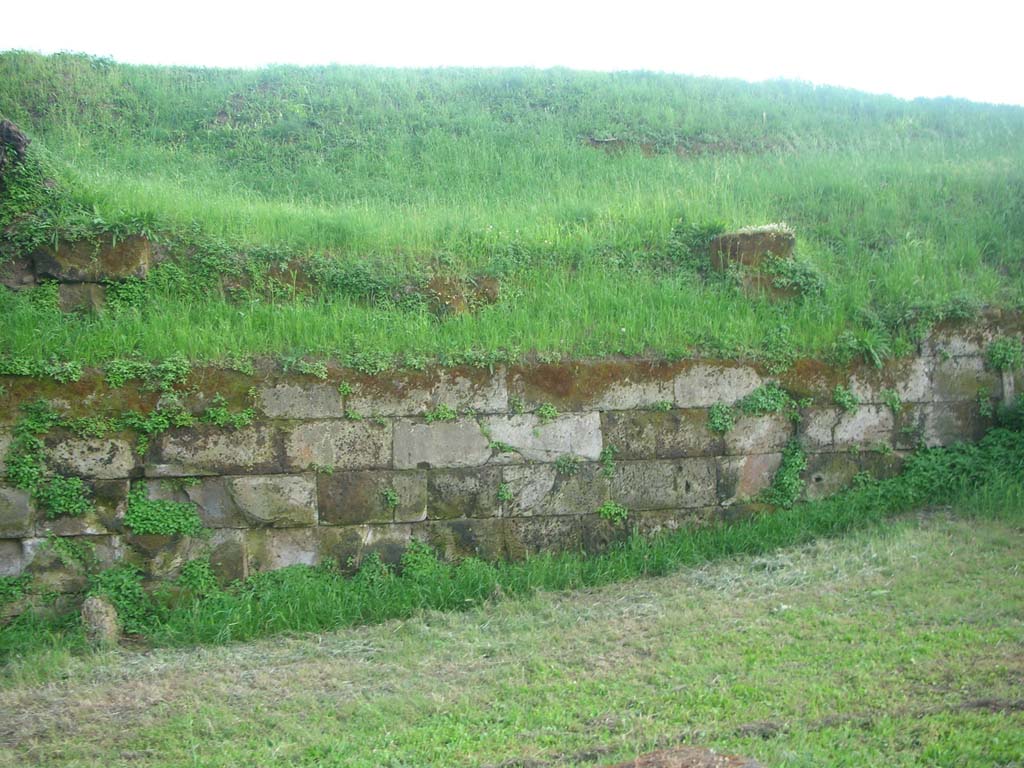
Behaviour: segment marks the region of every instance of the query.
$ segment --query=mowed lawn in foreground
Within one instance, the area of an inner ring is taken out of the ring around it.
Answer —
[[[882,527],[757,558],[740,558],[669,576],[585,591],[498,602],[463,614],[428,614],[414,619],[324,634],[189,650],[129,651],[51,660],[50,666],[14,666],[0,688],[0,764],[63,766],[262,766],[603,765],[663,746],[692,742],[755,757],[768,766],[1017,766],[1024,757],[1024,578],[1024,511],[1019,492],[997,512],[971,519],[940,512],[904,518]],[[983,492],[961,511],[993,505]]]

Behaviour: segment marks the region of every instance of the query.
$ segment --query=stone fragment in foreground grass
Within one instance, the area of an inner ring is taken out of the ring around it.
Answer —
[[[120,637],[121,630],[117,612],[113,605],[103,597],[91,596],[84,601],[81,611],[82,623],[86,638],[90,645],[101,647],[108,647],[116,645]]]

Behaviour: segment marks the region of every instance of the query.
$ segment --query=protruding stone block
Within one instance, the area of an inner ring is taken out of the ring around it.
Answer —
[[[285,443],[285,451],[289,467],[301,470],[324,467],[339,469],[358,469],[387,468],[391,462],[392,426],[390,422],[379,424],[369,421],[315,421],[298,425],[288,433]]]
[[[47,437],[47,462],[51,471],[57,474],[79,476],[84,478],[103,479],[120,479],[130,477],[136,465],[137,457],[128,440],[108,438],[80,438],[62,434]]]
[[[601,422],[599,413],[581,414],[564,414],[545,424],[535,413],[506,417],[492,417],[486,420],[486,429],[491,439],[511,447],[515,452],[528,461],[555,461],[559,456],[572,455],[596,461],[602,451]]]
[[[474,518],[485,518],[499,516],[501,509],[497,494],[502,480],[502,472],[498,467],[489,468],[450,470],[431,470],[427,477],[428,498],[427,505],[427,515],[429,519]]]
[[[260,388],[258,394],[260,409],[268,418],[297,419],[316,419],[339,418],[344,415],[342,398],[336,386],[329,384],[303,385],[285,382]]]
[[[157,439],[154,448],[155,460],[146,466],[146,475],[158,477],[204,475],[267,474],[281,472],[283,468],[279,452],[279,436],[276,430],[263,424],[236,429],[207,426],[169,431]]]
[[[759,373],[752,367],[735,363],[723,362],[714,364],[706,363],[695,363],[690,365],[676,377],[674,384],[674,396],[676,408],[706,408],[719,403],[732,404],[748,395],[764,383]]]
[[[372,523],[409,522],[425,519],[427,512],[427,482],[425,474],[420,471],[403,472],[389,471],[352,471],[322,475],[317,477],[320,521],[322,525],[348,525]]]
[[[742,416],[737,419],[734,427],[724,435],[725,453],[731,455],[743,454],[774,453],[782,450],[794,434],[794,424],[786,415],[777,413],[763,416]]]
[[[397,469],[433,468],[451,468],[477,466],[486,463],[491,455],[490,444],[475,421],[468,419],[461,419],[456,421],[446,422],[423,423],[401,420],[395,424],[394,441],[394,462]]]
[[[102,597],[90,596],[84,601],[81,611],[82,624],[87,640],[92,646],[101,647],[109,647],[116,646],[120,638],[121,628],[116,609],[109,601]]]
[[[104,235],[96,242],[81,240],[41,246],[33,255],[35,273],[38,277],[55,279],[64,282],[100,282],[106,279],[121,279],[129,277],[145,277],[153,259],[153,251],[150,243],[146,238],[135,235],[116,240],[111,236]]]
[[[724,449],[724,442],[721,436],[710,431],[708,427],[708,412],[702,409],[663,411],[640,411],[605,413],[601,415],[604,444],[616,448],[616,457],[622,460],[639,460],[655,458],[678,458],[719,455]]]
[[[631,510],[657,510],[707,506],[716,503],[716,464],[714,459],[699,458],[664,461],[618,462],[610,482],[610,498]],[[601,502],[591,508],[581,511],[594,513]]]

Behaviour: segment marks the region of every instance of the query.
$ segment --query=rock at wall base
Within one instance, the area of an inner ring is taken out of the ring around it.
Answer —
[[[59,287],[59,305],[62,312],[68,313],[73,312],[94,313],[102,309],[105,303],[106,288],[102,285],[95,283],[61,283]]]
[[[121,635],[121,630],[117,612],[114,606],[104,598],[92,596],[86,599],[82,606],[81,613],[83,628],[88,642],[94,647],[112,647],[117,645]]]

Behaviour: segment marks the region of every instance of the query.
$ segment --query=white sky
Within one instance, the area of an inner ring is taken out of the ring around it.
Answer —
[[[969,2],[879,0],[741,2],[722,0],[655,2],[629,0],[576,2],[524,0],[501,4],[477,0],[318,2],[295,0],[235,2],[184,0],[154,3],[146,0],[11,0],[0,12],[0,50],[79,51],[134,63],[253,67],[271,63],[318,64],[330,63],[399,66],[557,66],[600,70],[643,69],[759,80],[781,77],[908,97],[960,96],[971,100],[1024,104],[1024,3],[1019,0],[976,0]]]

